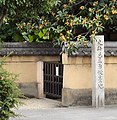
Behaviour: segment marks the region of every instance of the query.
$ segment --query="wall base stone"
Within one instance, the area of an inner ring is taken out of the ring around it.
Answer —
[[[106,90],[105,97],[105,104],[108,105],[112,105],[117,104],[117,89],[115,88],[116,89],[111,88],[113,89],[106,89],[105,92]]]
[[[22,93],[27,97],[33,98],[33,97],[37,98],[38,97],[38,93],[37,84],[36,82],[32,82],[30,83],[19,83],[18,86],[20,88]]]
[[[62,105],[65,106],[77,106],[75,105],[80,106],[91,106],[92,104],[92,90],[90,89],[77,89],[63,88],[62,93]],[[105,89],[105,105],[112,105],[117,104],[117,89],[113,89],[109,88],[111,89]]]
[[[81,105],[88,106],[86,105],[91,105],[91,99],[92,101],[91,93],[92,95],[91,90],[92,89],[80,89],[82,90],[78,89],[80,90],[76,89],[63,88],[62,93],[62,102],[63,106],[70,106]]]

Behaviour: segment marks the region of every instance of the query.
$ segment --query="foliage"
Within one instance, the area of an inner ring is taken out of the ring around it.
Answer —
[[[34,41],[38,41],[39,38],[40,40],[40,36],[38,37],[34,33],[35,30],[30,33],[25,30],[27,29],[25,26],[24,29],[18,29],[20,28],[16,26],[18,25],[22,26],[23,23],[27,23],[26,24],[31,22],[31,26],[33,23],[33,26],[37,26],[37,21],[41,18],[41,16],[46,14],[50,11],[52,6],[57,3],[57,0],[32,0],[34,1],[28,0],[1,0],[0,3],[0,36],[0,40],[2,41]],[[45,28],[44,30],[40,30],[36,29],[37,32],[40,33],[44,31],[44,35],[43,36],[45,35]],[[22,35],[24,31],[26,32],[27,35]],[[35,40],[32,40],[32,35],[34,39]],[[35,23],[36,25],[34,25]],[[37,38],[35,38],[36,36]],[[42,37],[41,38],[42,40]],[[44,38],[45,40],[45,37]]]
[[[10,38],[13,40],[18,41],[39,42],[43,40],[48,40],[46,39],[57,41],[58,44],[61,44],[61,42],[66,42],[68,43],[67,48],[71,51],[77,49],[79,45],[84,45],[86,46],[97,34],[101,34],[108,29],[108,25],[111,29],[113,25],[117,26],[117,1],[115,0],[61,0],[36,0],[32,1],[28,0],[16,0],[10,5],[11,0],[2,0],[1,4],[6,6],[8,15],[7,14],[7,19],[4,25],[6,27],[0,27],[3,29],[4,33],[0,32],[0,37],[1,35],[2,40]],[[8,30],[8,34],[4,34]],[[76,41],[76,43],[72,42],[70,41]],[[3,37],[1,34],[3,33]],[[13,25],[13,30],[12,28]],[[9,30],[10,28],[10,33]]]
[[[38,18],[34,19],[34,18],[28,21],[29,22],[21,21],[21,22],[16,24],[19,31],[25,41],[32,42],[38,42],[43,41],[49,39],[49,35],[47,31],[47,28],[45,27],[47,23],[46,24],[46,20],[44,21],[43,22],[39,16]]]
[[[17,16],[18,18],[22,18],[34,15],[44,14],[45,12],[49,11],[51,6],[52,6],[55,1],[56,0],[48,0],[50,1],[46,0],[32,0],[34,1],[28,0],[0,0],[1,15],[2,13],[6,15],[7,13],[7,16],[11,18],[15,18]]]
[[[23,39],[18,30],[17,29],[16,25],[14,23],[10,22],[11,23],[7,22],[9,23],[3,23],[5,24],[1,26],[0,31],[0,42],[4,41],[5,42],[10,42],[11,40],[14,41],[20,41],[18,42],[23,41]]]
[[[58,40],[59,43],[63,42],[67,42],[67,47],[69,53],[69,50],[71,55],[73,49],[74,52],[80,45],[86,45],[94,39],[95,35],[100,34],[109,26],[116,25],[117,27],[117,1],[115,0],[101,0],[97,1],[87,0],[89,1],[83,0],[65,0],[58,4],[56,8],[53,8],[51,12],[50,13],[50,18],[48,23],[50,24],[50,28],[48,29],[50,34],[50,37],[55,40]],[[75,43],[70,41],[75,41],[73,40],[77,41]]]
[[[4,62],[4,60],[1,60],[0,63],[0,120],[7,120],[11,117],[15,117],[16,115],[13,110],[10,109],[18,107],[20,103],[19,98],[21,95],[20,91],[14,81],[15,79],[16,81],[16,75],[12,74],[8,72],[3,68]]]

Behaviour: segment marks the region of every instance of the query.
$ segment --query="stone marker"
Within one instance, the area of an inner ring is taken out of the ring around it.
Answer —
[[[92,106],[97,108],[100,107],[104,107],[105,103],[104,104],[105,100],[104,85],[104,36],[102,35],[97,35],[95,38],[94,42],[93,40],[92,51],[92,80],[93,78],[92,83]]]

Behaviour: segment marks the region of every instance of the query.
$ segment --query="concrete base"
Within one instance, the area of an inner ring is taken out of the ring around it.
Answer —
[[[75,89],[63,88],[62,93],[62,105],[65,106],[73,106],[77,105],[82,106],[87,106],[92,105],[92,90],[90,89]],[[105,104],[108,105],[112,105],[117,104],[117,89],[105,89]]]
[[[19,83],[18,86],[21,90],[21,91],[25,96],[30,97],[32,97],[30,98],[34,97],[38,98],[38,94],[37,83],[36,82],[33,82],[29,83]]]
[[[91,105],[92,98],[91,93],[92,95],[91,90],[92,89],[84,89],[80,90],[76,89],[63,88],[62,93],[62,102],[63,106],[67,106],[82,105],[86,105],[84,106],[89,105]]]
[[[112,105],[117,104],[117,89],[106,89],[105,98],[105,104],[108,105]]]

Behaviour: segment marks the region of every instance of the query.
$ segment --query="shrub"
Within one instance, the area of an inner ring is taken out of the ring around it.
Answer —
[[[65,0],[59,3],[57,7],[56,7],[50,11],[49,21],[48,23],[50,24],[49,35],[52,36],[52,39],[57,41],[59,44],[64,42],[67,43],[67,47],[66,48],[69,55],[70,53],[70,55],[78,50],[79,46],[86,46],[86,47],[90,44],[91,44],[94,39],[96,35],[101,34],[108,34],[111,32],[112,34],[112,29],[115,29],[117,26],[117,0]]]
[[[0,0],[0,41],[9,42],[21,42],[25,41],[32,42],[40,42],[40,38],[42,40],[44,37],[44,40],[47,39],[46,33],[46,29],[41,29],[43,30],[38,29],[38,26],[42,26],[40,22],[39,21],[37,25],[37,22],[41,16],[47,14],[50,10],[51,12],[51,7],[55,4],[57,4],[57,1],[60,1],[58,0]],[[24,27],[21,29],[19,29],[20,26],[22,26]],[[22,24],[26,24],[26,26],[23,26],[24,25]],[[17,28],[17,23],[19,27]],[[30,25],[27,23],[31,23]]]
[[[0,120],[7,120],[11,117],[15,117],[16,115],[14,111],[13,112],[12,108],[15,108],[19,106],[21,102],[19,100],[20,95],[21,97],[21,93],[19,89],[14,81],[15,79],[16,81],[17,76],[11,73],[10,73],[3,68],[4,62],[4,60],[1,60],[0,63]]]

